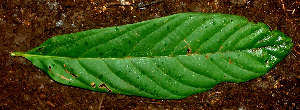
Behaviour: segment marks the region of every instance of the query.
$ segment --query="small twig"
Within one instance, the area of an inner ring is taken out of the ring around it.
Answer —
[[[282,7],[284,11],[286,19],[286,20],[290,22],[293,23],[293,21],[288,20],[287,16],[288,18],[288,14],[287,11],[292,11],[292,15],[293,13],[294,15],[295,9],[294,10],[290,10],[285,8],[285,4],[284,4],[283,0],[281,0]]]
[[[124,0],[120,0],[119,2],[110,2],[109,1],[108,6],[131,6],[133,5],[129,2]]]
[[[299,56],[300,56],[300,52],[296,50],[296,47],[297,46],[298,46],[298,48],[300,48],[300,44],[298,43],[296,44],[298,45],[294,44],[296,45],[295,47],[294,47],[292,52],[291,52],[294,57],[299,60],[300,60],[300,58],[296,56]],[[296,55],[296,54],[297,54],[298,55]]]
[[[101,110],[102,104],[105,97],[105,93],[102,93],[102,97],[99,105],[99,110]]]
[[[165,2],[162,0],[157,0],[147,3],[145,3],[141,2],[137,4],[138,5],[129,2],[129,1],[122,0],[119,2],[112,2],[108,3],[108,6],[133,6],[135,8],[143,9],[148,6],[150,6],[154,4],[160,3],[161,2]]]
[[[165,2],[162,0],[157,0],[153,1],[149,3],[145,3],[145,4],[142,2],[136,5],[132,5],[136,8],[141,8],[149,6],[153,4],[158,4],[156,3]]]

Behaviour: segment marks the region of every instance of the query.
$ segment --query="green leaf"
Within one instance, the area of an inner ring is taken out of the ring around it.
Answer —
[[[67,34],[54,37],[48,40],[41,45],[25,53],[17,52],[10,54],[13,56],[22,56],[31,61],[34,65],[47,73],[51,78],[60,83],[96,91],[139,96],[157,99],[178,99],[187,97],[194,94],[209,90],[216,85],[222,82],[244,82],[265,74],[289,54],[293,44],[291,39],[278,30],[270,31],[267,25],[261,23],[257,23],[250,22],[246,19],[238,16],[225,14],[183,13],[182,13],[138,23],[100,29],[95,29],[71,34]]]

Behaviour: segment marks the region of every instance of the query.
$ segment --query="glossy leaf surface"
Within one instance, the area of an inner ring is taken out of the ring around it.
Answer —
[[[278,30],[270,31],[267,25],[261,23],[257,23],[250,22],[246,19],[238,16],[225,14],[182,13],[138,23],[100,29],[96,29],[75,33],[62,35],[54,37],[46,41],[40,46],[33,49],[25,53],[19,52],[12,53],[12,56],[22,56],[31,61],[34,65],[47,73],[51,78],[60,83],[96,91],[122,94],[140,96],[157,99],[179,99],[208,90],[222,82],[244,82],[265,74],[289,54],[293,44],[291,39]]]

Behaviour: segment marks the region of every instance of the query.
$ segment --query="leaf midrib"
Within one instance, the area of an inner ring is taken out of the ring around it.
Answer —
[[[223,52],[214,52],[210,53],[198,54],[182,55],[162,56],[155,56],[139,57],[134,57],[128,56],[130,57],[114,58],[115,57],[104,58],[98,57],[100,58],[89,58],[81,57],[77,58],[69,57],[60,56],[46,55],[39,55],[29,54],[21,52],[17,52],[11,53],[11,56],[15,56],[30,57],[36,57],[53,58],[58,58],[75,59],[102,59],[100,60],[107,59],[116,59],[114,60],[121,59],[128,59],[137,58],[141,59],[146,58],[152,58],[169,57],[177,57],[188,56],[201,55],[218,54],[222,54],[234,52],[246,51],[251,50],[255,50],[264,48],[269,47],[271,46],[263,46],[265,47],[257,48],[246,49],[240,50],[227,51]]]

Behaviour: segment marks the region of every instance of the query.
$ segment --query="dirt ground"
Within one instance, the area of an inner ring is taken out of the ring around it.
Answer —
[[[0,64],[0,108],[5,109],[96,109],[201,109],[296,109],[300,110],[300,86],[300,25],[300,2],[296,0],[209,0],[126,0],[124,2],[96,0],[9,0],[0,0],[0,53],[1,57]],[[176,100],[157,100],[140,97],[120,95],[96,92],[60,84],[52,80],[43,71],[33,66],[27,59],[20,57],[11,57],[8,52],[20,51],[24,52],[42,44],[46,40],[57,35],[72,33],[91,29],[121,25],[133,23],[183,12],[220,13],[232,14],[243,16],[254,22],[262,22],[267,24],[271,30],[278,29],[293,39],[294,47],[291,53],[286,58],[267,74],[263,76],[244,83],[222,83],[218,85],[211,90],[182,99]]]

